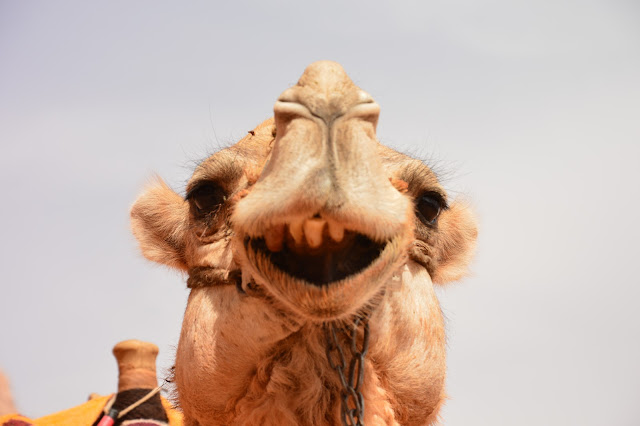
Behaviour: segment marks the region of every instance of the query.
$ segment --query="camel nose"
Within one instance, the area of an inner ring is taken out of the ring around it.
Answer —
[[[374,104],[373,98],[366,92],[355,85],[340,65],[331,61],[319,61],[308,66],[296,85],[284,91],[278,99],[274,109],[277,122],[279,117],[286,119],[290,112],[304,113],[304,109],[308,110],[308,114],[321,119],[329,125],[338,117],[342,116],[355,106],[362,104]],[[297,110],[293,110],[295,104],[304,107]],[[376,105],[375,119],[376,123],[379,109]]]
[[[274,106],[276,137],[270,157],[251,193],[238,204],[233,218],[251,235],[260,235],[260,229],[281,221],[285,223],[318,214],[346,225],[348,229],[359,231],[378,240],[386,240],[400,233],[407,220],[408,200],[391,185],[378,153],[380,146],[375,134],[380,108],[369,95],[354,84],[338,63],[322,61],[309,65],[297,84],[283,93]]]

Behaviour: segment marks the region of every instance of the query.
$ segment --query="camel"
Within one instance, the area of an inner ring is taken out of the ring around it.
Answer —
[[[324,424],[433,425],[445,398],[445,338],[443,318],[433,287],[465,276],[474,248],[477,233],[475,219],[466,203],[451,202],[433,171],[422,162],[383,146],[375,137],[379,108],[370,95],[356,86],[337,62],[319,61],[307,67],[297,84],[283,92],[274,106],[274,117],[259,125],[236,144],[214,154],[197,166],[182,198],[158,177],[135,202],[131,210],[132,229],[146,258],[188,273],[189,295],[175,361],[174,377],[178,402],[187,425],[320,425]]]

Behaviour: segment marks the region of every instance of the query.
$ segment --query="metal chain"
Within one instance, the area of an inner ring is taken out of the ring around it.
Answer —
[[[350,329],[341,328],[337,331],[334,323],[324,325],[325,335],[327,339],[326,354],[329,364],[338,374],[342,386],[341,397],[341,417],[343,426],[364,426],[364,417],[365,403],[361,389],[363,384],[365,355],[367,354],[369,343],[369,328],[368,319],[357,317]],[[347,372],[345,369],[347,365],[338,332],[345,337],[350,343],[349,349],[351,354],[351,359]],[[357,343],[357,332],[360,325],[363,325],[363,339],[362,346],[359,350]]]

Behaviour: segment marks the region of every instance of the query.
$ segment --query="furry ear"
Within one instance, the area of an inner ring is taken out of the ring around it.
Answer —
[[[137,240],[144,256],[150,260],[183,270],[188,270],[184,255],[185,247],[185,240],[189,210],[188,203],[166,185],[159,177],[135,202],[131,209],[131,225],[133,233]]]
[[[438,237],[434,249],[437,266],[433,272],[432,279],[434,283],[442,284],[460,279],[467,273],[468,266],[474,254],[477,236],[477,226],[476,221],[469,207],[460,203],[453,203],[449,209],[443,211],[438,221]]]

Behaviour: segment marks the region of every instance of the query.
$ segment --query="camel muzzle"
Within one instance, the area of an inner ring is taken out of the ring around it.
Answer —
[[[344,230],[352,231],[378,243],[388,241],[405,231],[411,219],[411,203],[391,184],[379,154],[380,145],[375,134],[379,112],[379,107],[368,94],[355,85],[338,64],[326,61],[313,64],[305,70],[297,85],[285,91],[274,106],[276,135],[270,155],[250,193],[237,203],[233,216],[233,222],[241,232],[251,237],[264,237],[271,251],[277,251],[283,226],[287,226],[296,241],[301,236],[303,227],[310,247],[314,248],[322,234],[314,229],[313,218],[319,218],[327,222],[330,236],[339,241]]]
[[[336,300],[347,294],[360,305],[377,293],[380,281],[396,267],[412,233],[412,202],[391,184],[380,155],[381,146],[375,134],[380,108],[368,94],[354,84],[339,65],[331,62],[318,62],[307,68],[296,86],[285,91],[275,104],[274,113],[276,132],[270,154],[255,183],[235,207],[232,218],[235,233],[242,243],[247,260],[264,279],[265,284],[298,310],[303,300],[316,300],[303,310],[319,318],[338,316],[354,309]]]

